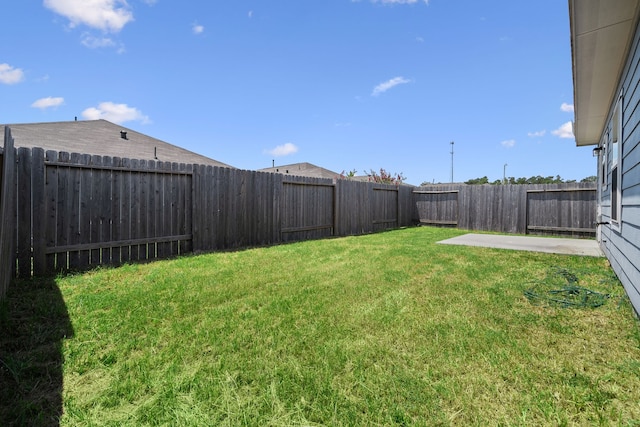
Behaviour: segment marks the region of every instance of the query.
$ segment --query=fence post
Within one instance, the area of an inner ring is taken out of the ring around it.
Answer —
[[[0,164],[0,300],[4,299],[15,269],[14,231],[16,218],[14,201],[15,185],[15,166],[16,162],[15,151],[11,134],[10,128],[5,126],[4,139],[4,147],[2,155],[2,161]]]

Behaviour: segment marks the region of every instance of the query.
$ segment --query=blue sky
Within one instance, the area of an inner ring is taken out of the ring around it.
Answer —
[[[485,176],[494,181],[503,177],[556,176],[578,180],[597,173],[590,147],[576,147],[571,131],[573,104],[568,8],[567,1],[356,0],[263,0],[205,1],[133,0],[34,0],[6,2],[0,32],[0,123],[29,123],[103,118],[242,169],[256,169],[306,161],[337,172],[355,170],[360,174],[381,168],[404,175],[409,183],[450,182],[452,140],[454,182]]]

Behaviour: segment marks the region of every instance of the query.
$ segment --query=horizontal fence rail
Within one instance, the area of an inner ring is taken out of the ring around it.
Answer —
[[[2,200],[15,194],[15,200],[3,203],[1,250],[9,252],[9,265],[2,270],[4,276],[30,277],[71,270],[82,271],[99,266],[169,258],[181,255],[336,236],[356,235],[419,224],[450,226],[466,229],[516,233],[571,234],[589,235],[595,232],[595,187],[591,185],[442,185],[425,187],[399,186],[339,179],[311,178],[210,166],[149,161],[22,148],[16,149],[6,144],[6,135],[1,174]]]

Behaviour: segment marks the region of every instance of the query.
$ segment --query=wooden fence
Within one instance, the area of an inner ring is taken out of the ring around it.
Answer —
[[[417,222],[424,224],[452,226],[464,229],[526,234],[553,234],[583,236],[596,235],[596,185],[592,183],[567,183],[565,184],[531,185],[440,185],[416,188],[413,192],[415,196],[415,207],[414,216]]]
[[[15,176],[17,224],[8,228],[15,231],[16,250],[17,277],[46,275],[67,270],[83,271],[99,265],[117,265],[128,262],[168,258],[187,253],[229,249],[327,237],[366,233],[411,224],[411,187],[326,179],[316,179],[208,166],[136,160],[21,148],[17,150],[17,172]]]
[[[1,267],[0,298],[11,278],[46,275],[69,270],[83,271],[101,265],[117,265],[128,262],[170,258],[181,254],[230,249],[336,236],[357,235],[421,223],[470,229],[516,233],[590,234],[595,231],[595,189],[593,185],[571,184],[539,186],[510,185],[500,186],[470,186],[462,185],[421,187],[384,185],[366,182],[310,178],[209,166],[126,159],[13,147],[9,129],[5,128],[5,147],[2,153],[0,209],[2,222],[0,252]]]
[[[15,189],[14,185],[15,169],[15,148],[14,150],[10,129],[5,127],[4,143],[0,150],[0,302],[4,297],[15,272],[15,257],[14,244],[15,216],[14,201]]]

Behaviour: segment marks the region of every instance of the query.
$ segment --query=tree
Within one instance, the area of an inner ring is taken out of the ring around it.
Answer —
[[[371,169],[369,173],[367,173],[370,182],[374,182],[378,183],[398,185],[402,184],[406,179],[402,173],[389,173],[381,167],[379,173]]]
[[[347,179],[349,180],[352,179],[356,176],[357,171],[354,169],[346,173],[344,170],[340,173],[339,179]]]
[[[515,178],[517,177],[506,177],[505,180],[496,180],[490,183],[487,177],[477,178],[471,179],[465,182],[465,184],[473,185],[482,184],[490,184],[494,185],[507,184],[514,185],[537,184],[552,184],[571,183],[575,183],[577,180],[564,180],[559,175],[555,176],[548,176],[544,177],[539,175],[527,178],[523,177]],[[583,179],[579,182],[596,182],[597,179],[594,175]]]
[[[489,177],[485,176],[481,178],[470,179],[472,180],[465,181],[465,184],[471,185],[475,185],[488,184],[489,182],[488,178]]]

